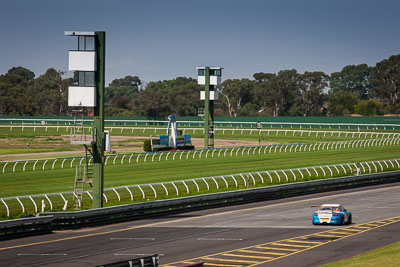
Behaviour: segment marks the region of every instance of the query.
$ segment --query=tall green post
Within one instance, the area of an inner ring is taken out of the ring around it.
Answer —
[[[215,89],[215,86],[221,84],[221,76],[223,68],[219,67],[210,67],[195,67],[198,71],[198,85],[205,85],[205,91],[200,91],[200,99],[205,101],[204,108],[204,112],[199,113],[200,116],[204,116],[204,148],[214,148],[214,101],[218,99],[218,93]]]
[[[95,143],[93,146],[93,197],[92,208],[103,208],[104,169],[104,148],[105,144],[104,139],[104,98],[105,76],[105,32],[101,31],[99,32],[95,32],[96,41],[95,42],[95,49],[97,57],[96,86],[96,105],[94,108],[94,117],[95,139]]]
[[[209,124],[210,118],[210,102],[209,98],[210,94],[210,71],[209,67],[205,67],[205,99],[204,118],[204,148],[208,148],[209,146],[209,128],[210,122]]]
[[[208,148],[214,148],[214,130],[214,101],[212,97],[209,101],[209,117],[208,121],[209,129],[209,133]],[[215,92],[215,87],[214,85],[210,85],[210,92]]]
[[[78,37],[78,45],[77,50],[70,50],[68,70],[77,72],[78,76],[77,84],[68,87],[68,106],[73,107],[79,107],[75,111],[83,116],[85,107],[94,108],[94,116],[93,127],[91,133],[93,138],[87,138],[86,131],[80,130],[80,135],[75,135],[75,127],[71,133],[71,144],[81,144],[85,146],[85,151],[91,153],[93,157],[93,167],[86,162],[85,170],[82,174],[82,180],[76,177],[74,190],[77,192],[76,203],[76,208],[81,208],[82,196],[82,188],[76,184],[91,183],[93,186],[93,195],[92,208],[103,208],[104,166],[104,152],[105,148],[104,123],[104,99],[105,77],[105,31],[94,32],[90,31],[65,31],[65,36],[74,36]],[[91,150],[87,147],[91,144]]]

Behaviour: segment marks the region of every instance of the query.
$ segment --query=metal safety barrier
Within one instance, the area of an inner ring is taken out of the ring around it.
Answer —
[[[35,219],[41,220],[43,216],[52,220],[52,230],[63,229],[73,229],[83,227],[101,225],[156,216],[163,216],[168,214],[172,214],[209,208],[276,199],[317,193],[386,183],[400,182],[400,171],[393,171],[382,173],[351,176],[336,178],[301,182],[239,190],[178,198],[131,204],[122,205],[98,209],[70,212],[53,212],[39,213]],[[0,223],[0,235],[3,239],[19,237],[19,228],[4,221]],[[34,225],[29,228],[32,234],[36,234],[38,229]],[[27,221],[20,224],[22,228],[25,223],[29,223],[30,218],[19,219],[20,222]],[[24,235],[30,234],[28,230]]]
[[[0,222],[0,240],[5,240],[5,239],[21,237],[48,233],[52,232],[53,228],[53,216],[48,216],[44,215],[39,217],[30,217],[19,219],[3,221]]]
[[[153,255],[142,257],[121,261],[105,264],[99,265],[95,267],[158,267],[159,265],[159,257],[156,253],[155,255]]]
[[[53,215],[53,227],[63,229],[99,225],[129,220],[177,213],[220,206],[283,198],[287,197],[348,188],[384,183],[400,182],[400,172],[386,172],[388,173],[372,174],[337,178],[293,183],[271,186],[208,194],[171,199],[153,201],[149,202],[123,205],[112,207],[73,212],[45,213],[38,215]]]

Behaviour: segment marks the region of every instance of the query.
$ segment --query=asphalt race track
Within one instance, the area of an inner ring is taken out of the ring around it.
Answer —
[[[366,187],[256,203],[191,212],[167,217],[136,221],[99,227],[88,228],[0,242],[0,257],[2,266],[92,266],[155,254],[160,254],[160,263],[165,266],[177,266],[202,260],[209,264],[204,266],[314,266],[348,257],[400,240],[400,183]],[[341,226],[315,226],[311,224],[312,206],[324,203],[340,203],[353,213],[353,224]]]

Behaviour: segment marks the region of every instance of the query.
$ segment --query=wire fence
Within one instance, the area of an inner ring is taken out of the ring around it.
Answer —
[[[208,193],[271,185],[319,179],[384,172],[398,170],[400,169],[399,159],[392,159],[388,160],[345,163],[332,165],[314,166],[290,169],[249,172],[217,176],[194,178],[176,181],[171,181],[147,184],[121,186],[105,189],[103,195],[103,199],[107,205],[117,205],[123,203],[139,202]],[[74,192],[65,192],[61,193],[54,193],[35,195],[1,198],[0,216],[5,217],[16,216],[28,213],[35,213],[49,211],[58,211],[72,209],[75,207],[74,199],[78,199]],[[88,190],[83,192],[82,202],[78,203],[80,207],[89,207],[93,199],[92,192]]]
[[[276,153],[290,153],[347,149],[366,147],[371,147],[395,145],[400,145],[400,138],[373,139],[326,142],[294,144],[286,144],[255,146],[219,148],[210,149],[155,152],[148,152],[105,155],[105,165],[131,164],[138,163],[185,160],[190,160],[225,157],[258,155]],[[85,156],[77,157],[52,158],[42,159],[33,159],[9,161],[4,161],[0,162],[0,173],[9,173],[45,170],[50,170],[70,168],[76,168],[76,166],[82,165],[85,160]],[[89,155],[89,164],[92,164],[92,157]]]

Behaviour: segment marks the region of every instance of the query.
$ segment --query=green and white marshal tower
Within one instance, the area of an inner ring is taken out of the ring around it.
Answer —
[[[84,116],[82,112],[82,127],[71,135],[71,143],[84,145],[86,150],[92,154],[93,158],[93,164],[86,166],[85,176],[80,181],[90,183],[93,187],[92,208],[103,208],[104,165],[105,136],[104,129],[104,97],[105,75],[105,31],[86,32],[82,31],[66,31],[65,36],[76,36],[78,39],[77,49],[69,51],[69,71],[78,71],[78,84],[68,87],[68,106],[73,107],[78,110],[83,110],[86,108],[93,108],[94,114],[93,127],[89,127],[90,132],[90,136],[85,135]]]
[[[204,123],[204,148],[214,148],[214,101],[218,99],[218,93],[215,89],[215,86],[221,84],[221,76],[223,68],[219,67],[197,67],[198,75],[198,85],[205,85],[205,91],[200,91],[200,99],[205,101],[204,110]]]

